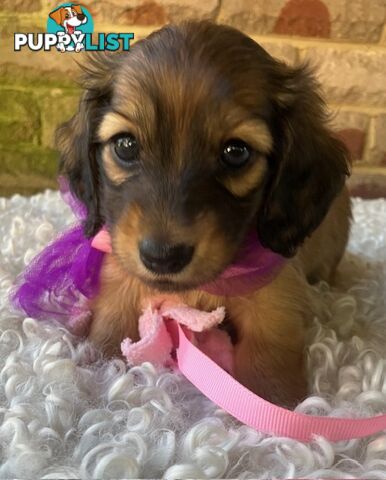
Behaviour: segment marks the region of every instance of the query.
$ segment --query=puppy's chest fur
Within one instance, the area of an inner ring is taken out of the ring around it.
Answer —
[[[220,306],[225,306],[227,327],[233,334],[233,340],[237,342],[251,335],[263,335],[273,340],[277,336],[276,342],[292,344],[293,338],[287,335],[286,324],[292,328],[297,324],[303,329],[303,322],[312,314],[310,297],[307,293],[310,289],[297,261],[290,261],[270,284],[248,295],[227,297],[214,295],[198,290],[169,294],[161,294],[143,283],[137,278],[128,274],[121,267],[113,255],[108,255],[105,259],[102,269],[99,295],[94,300],[91,307],[93,318],[90,334],[91,339],[103,348],[106,353],[115,354],[119,352],[120,342],[128,336],[134,341],[139,340],[138,327],[138,319],[143,310],[153,300],[158,298],[173,299],[200,310],[211,311]],[[294,321],[288,321],[289,317],[297,319]]]
[[[223,305],[226,309],[226,318],[224,328],[230,333],[234,346],[234,375],[241,383],[251,390],[274,402],[291,406],[306,394],[306,380],[303,360],[305,325],[312,317],[310,290],[302,271],[292,260],[283,269],[273,282],[249,295],[240,297],[220,297],[198,290],[186,292],[178,295],[178,300],[198,309],[209,311]],[[159,295],[136,278],[127,275],[121,268],[113,256],[109,255],[105,260],[102,271],[100,293],[92,304],[93,318],[89,338],[103,349],[106,355],[120,355],[120,342],[128,336],[134,341],[138,341],[138,319],[144,306],[148,304],[152,297]]]

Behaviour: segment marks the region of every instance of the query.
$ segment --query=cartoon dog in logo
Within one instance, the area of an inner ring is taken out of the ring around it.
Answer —
[[[48,16],[56,22],[56,23],[64,28],[64,33],[58,33],[63,36],[64,34],[73,35],[78,35],[83,33],[75,28],[87,23],[87,18],[79,4],[72,4],[69,6],[61,7],[53,11]],[[58,41],[57,47],[61,52],[68,51],[74,51],[78,52],[84,48],[84,45],[80,42],[76,42],[75,48],[73,45],[65,45],[63,41]]]

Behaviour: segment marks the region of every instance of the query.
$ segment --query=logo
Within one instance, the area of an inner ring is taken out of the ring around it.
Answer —
[[[50,13],[47,22],[47,32],[56,35],[60,39],[57,45],[58,50],[63,51],[74,51],[78,52],[84,49],[83,39],[85,34],[93,34],[93,20],[88,10],[80,5],[72,4],[62,4]]]
[[[134,37],[134,33],[103,33],[93,34],[94,29],[94,25],[92,17],[89,11],[82,5],[68,2],[61,4],[49,13],[47,23],[47,33],[14,33],[14,47],[15,51],[20,51],[23,46],[33,51],[49,51],[54,48],[61,52],[100,51],[105,51],[130,50],[130,42]]]

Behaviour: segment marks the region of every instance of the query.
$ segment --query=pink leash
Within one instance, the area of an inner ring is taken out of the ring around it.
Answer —
[[[185,377],[207,397],[241,422],[263,433],[287,437],[301,441],[310,441],[316,436],[322,436],[333,442],[364,437],[386,430],[386,415],[358,419],[314,416],[294,412],[270,403],[248,390],[206,355],[189,340],[193,336],[186,327],[182,327],[177,321],[168,318],[166,325],[175,348],[178,367]],[[283,265],[283,259],[263,248],[252,234],[247,241],[237,262],[225,271],[217,281],[204,286],[202,290],[218,294],[229,294],[257,288],[269,282]],[[91,246],[107,253],[112,253],[110,234],[103,228],[94,238]],[[242,281],[238,282],[239,277]]]
[[[287,437],[301,441],[309,442],[317,436],[322,436],[333,442],[365,437],[379,432],[386,429],[386,415],[355,419],[306,415],[285,409],[269,402],[256,395],[238,382],[199,349],[188,339],[189,331],[175,321],[170,320],[167,325],[175,346],[178,367],[185,377],[207,397],[241,422],[261,432],[268,434]]]

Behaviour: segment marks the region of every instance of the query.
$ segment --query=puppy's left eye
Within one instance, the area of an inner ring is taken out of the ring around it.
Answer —
[[[241,140],[237,139],[232,139],[227,142],[224,146],[221,155],[221,159],[222,163],[229,167],[234,168],[240,168],[247,164],[250,159],[252,152],[251,147]]]
[[[139,152],[139,148],[138,143],[135,137],[131,134],[122,134],[114,138],[112,143],[115,154],[121,162],[129,164],[137,160]]]

